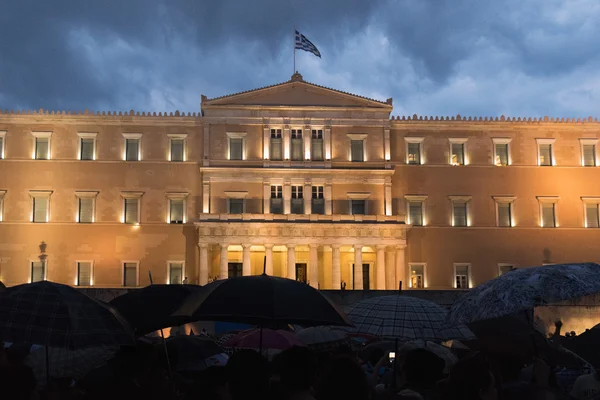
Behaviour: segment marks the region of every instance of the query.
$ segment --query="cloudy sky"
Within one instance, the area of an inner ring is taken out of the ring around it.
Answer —
[[[600,115],[600,3],[594,0],[273,0],[51,0],[0,0],[0,109],[130,110],[149,111],[199,111],[200,93],[212,97],[286,81],[293,72],[293,24],[321,50],[322,60],[302,51],[297,52],[297,68],[307,81],[383,100],[394,97],[394,115],[484,115],[587,117]]]

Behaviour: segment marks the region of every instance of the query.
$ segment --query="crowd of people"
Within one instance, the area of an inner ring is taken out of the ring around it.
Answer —
[[[445,361],[425,348],[417,348],[390,358],[390,352],[372,345],[369,352],[345,345],[327,351],[316,352],[306,347],[291,347],[268,360],[256,350],[239,350],[231,356],[226,366],[208,368],[200,372],[186,374],[170,372],[167,361],[156,346],[140,343],[138,347],[123,348],[103,366],[88,372],[85,377],[76,381],[69,378],[53,379],[41,389],[24,358],[8,350],[0,351],[0,397],[8,399],[132,399],[189,400],[202,399],[213,400],[279,399],[286,400],[345,400],[408,399],[439,400],[565,399],[588,400],[600,398],[600,375],[595,372],[588,374],[582,369],[565,369],[550,366],[540,359],[535,359],[527,365],[521,361],[489,357],[481,352],[467,350],[449,370]]]

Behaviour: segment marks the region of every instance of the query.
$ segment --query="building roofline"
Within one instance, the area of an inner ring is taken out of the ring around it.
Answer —
[[[584,118],[570,118],[550,117],[546,116],[542,117],[507,117],[503,115],[494,117],[485,117],[481,116],[477,117],[462,117],[460,114],[456,116],[420,116],[416,114],[412,116],[391,116],[390,122],[409,123],[436,122],[453,122],[462,123],[466,122],[473,123],[535,123],[560,123],[599,124],[599,119],[591,116]]]

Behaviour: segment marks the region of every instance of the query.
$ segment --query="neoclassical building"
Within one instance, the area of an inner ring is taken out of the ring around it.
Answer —
[[[296,73],[285,83],[216,98],[202,97],[200,114],[181,113],[0,111],[0,278],[7,286],[44,279],[81,286],[108,287],[133,287],[156,283],[206,283],[214,279],[263,273],[301,280],[321,289],[374,290],[414,289],[467,289],[514,268],[562,262],[599,261],[600,177],[597,149],[600,127],[597,119],[418,117],[392,117],[392,100],[379,101],[309,83]]]

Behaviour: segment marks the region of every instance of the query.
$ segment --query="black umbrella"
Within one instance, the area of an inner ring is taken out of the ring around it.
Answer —
[[[196,336],[176,336],[166,339],[166,348],[168,352],[167,356],[173,369],[180,371],[194,371],[203,370],[210,366],[210,358],[224,352],[219,345],[209,338]]]
[[[190,297],[180,309],[173,316],[190,318],[190,320],[221,321],[237,322],[263,326],[273,322],[296,324],[307,326],[332,325],[351,326],[350,322],[342,311],[319,291],[301,282],[283,278],[268,276],[264,274],[259,276],[246,276],[216,281],[204,286],[199,294]]]
[[[189,296],[199,293],[201,287],[196,285],[174,285],[159,284],[147,286],[141,289],[132,290],[110,301],[110,304],[117,309],[130,324],[134,330],[136,335],[141,336],[167,327],[178,326],[190,322],[189,318],[172,316],[173,313],[180,308]]]

